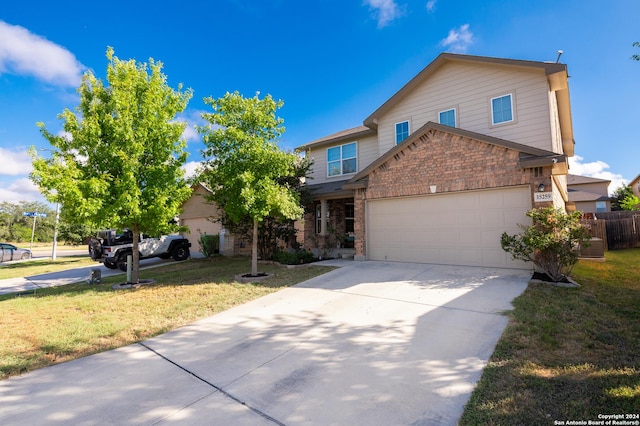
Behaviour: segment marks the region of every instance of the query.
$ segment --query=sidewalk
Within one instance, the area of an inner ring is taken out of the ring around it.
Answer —
[[[92,269],[99,269],[103,278],[126,273],[119,270],[108,269],[103,265],[96,262],[95,265],[81,267],[55,272],[19,278],[15,278],[0,280],[0,295],[21,292],[35,292],[39,289],[76,283],[87,282],[90,278]],[[140,265],[142,270],[163,265],[175,261],[171,260],[164,260],[157,258],[148,259],[142,260]],[[201,253],[192,253],[192,257],[201,257]]]

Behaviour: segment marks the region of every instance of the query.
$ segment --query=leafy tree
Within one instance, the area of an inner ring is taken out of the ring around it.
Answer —
[[[178,214],[181,205],[191,193],[184,180],[182,166],[186,160],[185,141],[180,138],[186,125],[175,120],[176,115],[184,110],[192,95],[191,90],[182,91],[182,84],[175,90],[168,86],[161,63],[149,58],[149,64],[119,60],[111,47],[106,52],[108,63],[105,84],[90,71],[85,73],[79,88],[80,103],[73,112],[67,108],[59,116],[66,134],[61,136],[50,133],[42,123],[38,123],[43,135],[55,149],[52,159],[42,159],[32,148],[33,166],[32,179],[52,202],[61,202],[67,217],[74,217],[78,223],[97,228],[130,228],[134,237],[132,282],[138,282],[139,257],[138,240],[141,232],[156,235],[176,229],[170,222]]]
[[[611,204],[611,210],[616,211],[625,210],[621,205],[624,199],[631,195],[633,195],[632,188],[625,184],[623,184],[615,190],[610,198]]]
[[[620,207],[624,210],[640,210],[637,205],[640,205],[640,198],[633,194],[628,194],[620,203]]]
[[[275,216],[268,216],[259,224],[258,231],[258,256],[263,259],[272,259],[278,248],[279,241],[290,241],[295,235],[294,221],[289,219],[285,219]],[[303,179],[307,174],[311,165],[310,161],[305,157],[298,157],[295,167],[294,173],[290,176],[284,176],[277,179],[278,183],[290,188],[298,192],[300,199],[300,205],[311,205],[311,196],[307,188],[303,183]],[[253,235],[253,221],[251,217],[247,215],[235,222],[223,211],[220,212],[221,216],[217,221],[221,223],[223,227],[236,236],[241,236],[252,242]]]
[[[22,201],[18,203],[4,202],[0,203],[0,240],[20,243],[30,241],[33,229],[33,218],[23,216],[23,212],[34,212],[45,213],[48,217],[38,217],[35,224],[34,241],[44,242],[52,240],[55,218],[55,214],[49,206],[41,202],[34,202]]]
[[[202,151],[206,166],[206,171],[201,178],[213,191],[211,199],[221,208],[233,223],[239,223],[248,216],[252,223],[252,252],[251,275],[258,276],[257,263],[258,227],[269,216],[285,219],[292,219],[301,217],[303,210],[300,204],[299,195],[287,179],[294,176],[299,157],[294,153],[282,151],[277,145],[277,141],[284,131],[283,120],[276,116],[276,110],[283,106],[283,101],[276,101],[269,95],[261,99],[256,95],[252,98],[245,98],[237,92],[228,93],[220,99],[205,98],[204,102],[213,108],[213,113],[203,113],[202,117],[209,123],[196,129],[202,134],[206,149]]]
[[[561,210],[550,207],[533,209],[526,213],[532,220],[532,226],[519,225],[523,233],[510,236],[506,232],[501,235],[501,245],[504,250],[511,254],[512,258],[528,262],[532,262],[548,275],[551,279],[557,282],[562,280],[569,275],[578,258],[576,248],[588,246],[589,230],[580,223],[581,212],[577,211],[568,214]]]
[[[635,54],[630,58],[636,61],[640,61],[640,55],[636,54]],[[640,42],[634,42],[633,45],[635,47],[640,47]]]

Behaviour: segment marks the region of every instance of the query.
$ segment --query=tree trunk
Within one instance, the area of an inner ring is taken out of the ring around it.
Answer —
[[[251,276],[258,276],[258,264],[257,260],[258,256],[257,254],[258,250],[258,220],[254,219],[253,229],[252,248],[251,271]]]
[[[132,268],[131,282],[137,284],[139,281],[139,240],[140,238],[139,227],[137,223],[133,225],[132,233],[133,232],[132,262],[131,268]]]

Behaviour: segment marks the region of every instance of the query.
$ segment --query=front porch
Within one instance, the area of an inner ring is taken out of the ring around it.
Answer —
[[[307,210],[304,223],[304,247],[312,252],[315,256],[327,258],[353,258],[355,251],[354,245],[355,237],[354,197],[315,200]]]

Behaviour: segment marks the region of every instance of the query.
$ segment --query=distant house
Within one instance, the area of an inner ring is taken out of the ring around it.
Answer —
[[[640,198],[640,174],[634,178],[629,184],[633,192],[633,194]]]
[[[217,206],[206,201],[205,197],[212,192],[204,185],[200,183],[192,187],[193,191],[191,197],[182,205],[183,211],[179,216],[179,222],[181,226],[186,226],[190,231],[183,233],[184,237],[189,239],[192,245],[192,251],[199,252],[201,251],[199,240],[201,235],[205,234],[212,235],[219,235],[222,231],[222,227],[220,223],[215,220],[219,217],[219,211]],[[225,232],[220,250],[222,255],[246,255],[250,254],[250,245],[240,238],[236,238],[232,235]]]
[[[443,53],[366,118],[361,125],[310,142],[300,147],[313,162],[308,188],[315,198],[304,221],[304,247],[321,250],[332,245],[346,247],[359,260],[378,260],[500,267],[523,267],[500,248],[500,237],[503,232],[519,233],[518,225],[529,221],[525,213],[533,207],[554,206],[564,209],[570,202],[567,189],[568,157],[575,155],[567,70],[564,64]]]
[[[608,188],[611,181],[602,179],[569,174],[567,177],[567,181],[569,201],[575,204],[575,209],[585,213],[599,213],[611,211],[611,206],[610,199],[608,195]]]

